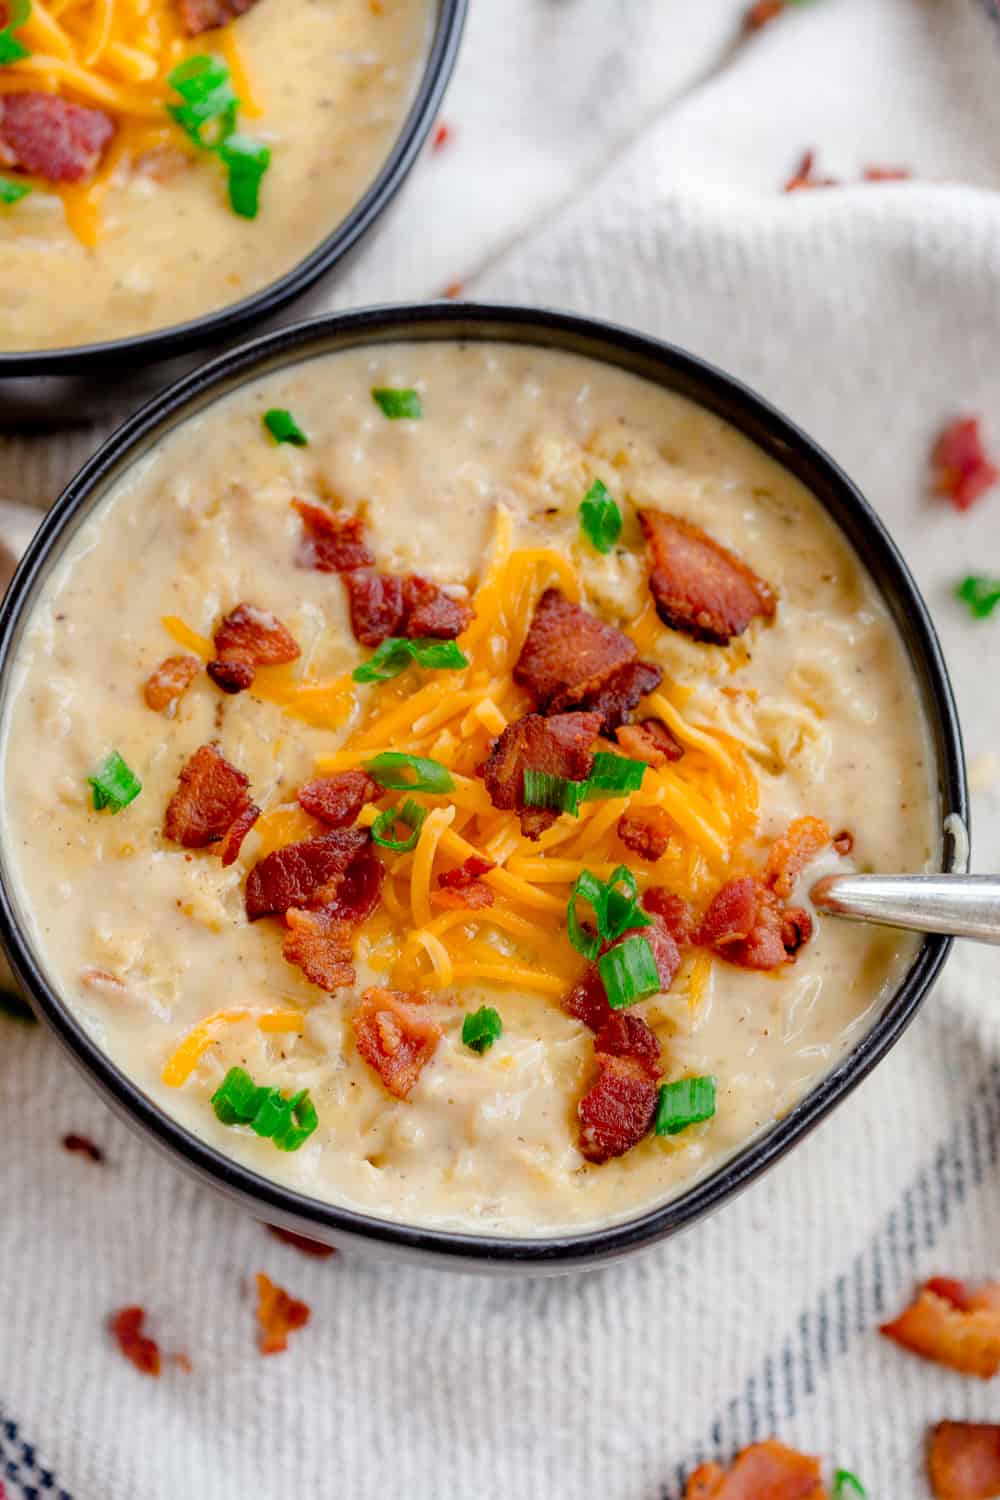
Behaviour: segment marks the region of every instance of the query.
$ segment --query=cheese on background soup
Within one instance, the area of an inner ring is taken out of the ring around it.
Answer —
[[[373,347],[302,362],[247,385],[184,423],[118,481],[55,566],[21,644],[4,721],[5,851],[33,941],[52,982],[108,1054],[166,1111],[224,1153],[307,1194],[394,1220],[510,1236],[602,1226],[661,1203],[720,1164],[789,1109],[869,1027],[916,953],[913,937],[815,916],[806,891],[826,870],[930,870],[939,859],[934,766],[911,670],[885,608],[862,565],[803,486],[717,418],[648,382],[579,357],[514,345],[439,343]],[[212,1107],[212,1098],[237,1067],[261,1087],[308,1094],[317,1128],[292,1151]],[[198,777],[224,763],[238,836],[185,848]],[[143,784],[120,813],[96,809],[89,779],[114,750]],[[592,955],[601,939],[655,965],[634,999]],[[385,751],[435,762],[447,790],[392,789]],[[329,780],[365,767],[345,826],[330,833]],[[602,889],[625,866],[598,935],[596,905],[566,906],[582,875]],[[679,1084],[715,1079],[715,1105],[671,1121]],[[617,753],[626,756],[638,781],[576,796]],[[292,871],[281,850],[322,840],[340,853]],[[478,1052],[466,1018],[495,1010],[503,1033]],[[274,442],[263,416],[287,411],[308,443]],[[178,682],[158,674],[150,708],[145,685],[169,657],[187,659]],[[381,632],[420,645],[377,651]],[[371,844],[371,827],[406,849]],[[410,802],[410,823],[382,815]],[[370,901],[373,858],[385,875]]]

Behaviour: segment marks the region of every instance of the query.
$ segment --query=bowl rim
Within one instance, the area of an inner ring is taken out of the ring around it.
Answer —
[[[458,57],[470,0],[436,0],[437,16],[419,83],[389,152],[361,197],[306,256],[275,280],[243,298],[176,325],[99,342],[48,349],[4,352],[0,347],[0,380],[33,377],[58,377],[156,365],[248,333],[252,326],[272,317],[310,289],[360,242],[399,192],[415,164],[433,126]]]
[[[60,554],[59,542],[120,473],[170,430],[228,392],[275,369],[332,351],[386,342],[461,340],[529,344],[588,356],[646,377],[720,415],[806,484],[865,563],[894,618],[914,669],[938,766],[944,869],[962,868],[967,857],[968,799],[961,733],[947,668],[926,605],[886,528],[860,491],[820,446],[761,396],[699,356],[626,328],[554,310],[485,304],[441,302],[377,306],[296,323],[228,351],[159,393],[118,428],[75,476],[43,520],[0,607],[0,695],[6,700],[17,641],[38,590]],[[182,1166],[267,1219],[324,1242],[358,1246],[467,1270],[558,1272],[602,1264],[684,1229],[746,1187],[793,1147],[866,1077],[908,1027],[951,952],[951,938],[927,935],[896,990],[853,1047],[792,1109],[705,1177],[671,1198],[604,1227],[519,1238],[408,1224],[320,1201],[259,1175],[200,1139],[152,1101],[102,1049],[49,984],[18,919],[6,852],[0,860],[0,942],[35,1009],[111,1107]]]

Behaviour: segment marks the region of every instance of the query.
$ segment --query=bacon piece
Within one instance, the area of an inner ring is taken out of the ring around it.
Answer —
[[[595,1037],[594,1045],[596,1053],[609,1056],[628,1057],[641,1064],[653,1079],[659,1078],[662,1069],[660,1044],[655,1034],[646,1022],[639,1017],[623,1011],[614,1011]]]
[[[317,837],[274,850],[252,868],[248,876],[246,888],[246,912],[250,922],[267,915],[282,915],[291,907],[301,908],[314,904],[314,898],[320,893],[324,906],[340,890],[349,869],[360,857],[371,850],[370,830],[358,828],[332,830]]]
[[[563,1010],[599,1033],[615,1014],[609,1005],[597,962],[593,961],[587,968],[563,1001]],[[657,917],[650,926],[628,930],[612,943],[604,945],[604,953],[639,932],[649,941],[661,983],[661,992],[666,993],[672,984],[681,963],[681,956],[677,941]]]
[[[224,868],[234,863],[240,852],[244,839],[259,818],[261,809],[254,804],[250,804],[244,810],[232,823],[223,837],[220,847],[221,863]]]
[[[764,877],[766,883],[780,899],[785,900],[790,896],[796,880],[809,863],[831,842],[831,829],[823,819],[807,816],[793,820],[786,833],[774,841],[770,850]]]
[[[92,176],[115,129],[114,121],[102,111],[74,104],[54,94],[27,91],[0,96],[0,165],[17,168],[53,183],[79,183]]]
[[[957,420],[941,433],[934,448],[932,456],[936,492],[950,499],[957,510],[966,511],[1000,478],[1000,471],[988,458],[982,444],[978,418],[972,417]]]
[[[251,9],[258,0],[179,0],[179,12],[182,23],[188,36],[195,36],[207,30],[220,28],[229,24]]]
[[[248,777],[222,757],[217,742],[202,746],[192,755],[180,772],[178,788],[167,807],[164,825],[165,836],[187,848],[201,848],[220,840],[250,806]]]
[[[281,1287],[273,1283],[265,1273],[257,1273],[256,1279],[258,1294],[257,1319],[261,1327],[260,1350],[266,1355],[287,1350],[289,1333],[302,1327],[309,1321],[310,1309],[306,1303],[292,1297]]]
[[[519,810],[522,833],[534,840],[557,819],[557,811],[543,808],[526,808],[524,802],[524,772],[529,769],[578,781],[586,780],[592,770],[593,756],[590,748],[601,728],[601,716],[598,712],[559,714],[548,718],[537,714],[528,714],[508,725],[495,743],[484,768],[485,786],[493,805],[500,810]]]
[[[804,189],[830,188],[840,186],[839,182],[836,178],[818,176],[815,170],[815,152],[811,149],[804,152],[799,165],[792,177],[785,183],[784,192],[789,193]]]
[[[336,1254],[335,1248],[321,1243],[294,1232],[275,1225],[267,1224],[266,1228],[273,1236],[304,1254],[317,1258],[328,1258]]]
[[[703,1465],[689,1478],[684,1500],[826,1500],[819,1462],[813,1458],[790,1449],[773,1439],[744,1448],[726,1473],[716,1464]]]
[[[665,810],[658,806],[652,805],[624,812],[618,821],[617,828],[618,836],[626,846],[644,860],[655,862],[665,853],[676,826]]]
[[[928,1472],[935,1500],[991,1500],[1000,1495],[1000,1425],[945,1421],[932,1428],[928,1451]]]
[[[356,978],[350,923],[332,917],[326,910],[312,911],[290,907],[284,914],[289,929],[283,941],[283,955],[288,962],[300,968],[308,980],[328,992],[353,984]]]
[[[353,633],[360,644],[375,648],[386,639],[400,634],[403,616],[402,578],[376,572],[369,569],[358,569],[342,574],[347,589]]]
[[[646,1135],[652,1126],[658,1102],[658,1089],[645,1064],[631,1057],[597,1054],[596,1058],[600,1071],[596,1081],[579,1102],[580,1151],[589,1162],[600,1164],[625,1153]]]
[[[375,850],[374,843],[370,842],[350,864],[343,877],[334,881],[332,889],[320,893],[321,900],[313,904],[321,904],[333,918],[358,926],[367,919],[379,904],[385,876],[385,867]]]
[[[445,122],[440,122],[435,129],[432,139],[432,150],[438,152],[445,148],[451,140],[453,135],[453,129]]]
[[[688,941],[691,929],[691,914],[687,902],[681,897],[663,887],[649,887],[642,898],[642,906],[647,913],[657,917],[667,932],[679,944]]]
[[[1000,1284],[988,1283],[971,1293],[963,1283],[938,1277],[924,1284],[913,1302],[895,1319],[881,1326],[882,1334],[923,1358],[983,1379],[990,1379],[1000,1371]]]
[[[135,1366],[142,1373],[153,1376],[159,1376],[161,1369],[160,1351],[155,1341],[141,1332],[145,1314],[142,1306],[128,1306],[117,1311],[111,1317],[111,1330],[121,1351]]]
[[[445,908],[459,909],[464,908],[481,909],[494,904],[495,894],[492,888],[482,882],[481,877],[495,867],[494,862],[473,855],[457,868],[440,874],[438,878],[439,889],[431,894],[432,903]]]
[[[344,572],[373,567],[375,559],[363,541],[363,519],[358,515],[349,516],[333,513],[321,507],[293,498],[292,505],[303,520],[303,533],[295,559],[298,566],[324,572]]]
[[[105,1160],[104,1153],[94,1142],[84,1135],[73,1133],[63,1136],[62,1142],[63,1148],[69,1152],[84,1155],[97,1165]]]
[[[849,855],[853,852],[855,841],[853,833],[846,829],[837,833],[832,840],[832,844],[837,853],[845,857]]]
[[[781,941],[788,961],[793,961],[801,948],[812,938],[813,924],[811,916],[804,908],[789,908],[784,909],[781,918]]]
[[[751,32],[759,30],[776,19],[783,12],[786,7],[787,0],[758,0],[748,8],[744,18],[744,27],[746,31]]]
[[[695,944],[710,948],[731,963],[745,968],[770,970],[792,961],[802,945],[811,936],[812,924],[808,914],[800,909],[783,908],[777,896],[756,877],[745,876],[726,883],[712,900],[693,936]]]
[[[741,635],[755,618],[772,619],[777,605],[773,590],[749,566],[694,524],[662,511],[642,510],[638,514],[649,547],[650,587],[659,617],[671,628],[688,634],[697,640],[726,646],[735,635]]]
[[[660,718],[648,717],[636,725],[625,724],[617,729],[616,736],[619,746],[631,758],[645,761],[655,768],[681,759],[684,754],[684,747],[665,723]]]
[[[513,674],[515,681],[533,693],[541,713],[559,714],[570,708],[600,711],[604,730],[610,733],[626,720],[642,696],[656,688],[663,675],[655,664],[638,662],[636,645],[619,630],[568,599],[556,588],[549,588],[539,600]]]
[[[236,694],[249,688],[255,680],[256,670],[252,663],[238,658],[228,658],[209,661],[206,668],[209,678],[223,691],[230,694]]]
[[[419,993],[402,992],[370,987],[363,994],[361,1003],[352,1016],[358,1053],[378,1074],[387,1090],[397,1098],[406,1098],[434,1053],[442,1030],[421,1012],[427,998]]]
[[[453,598],[437,585],[419,575],[408,575],[403,580],[404,634],[411,639],[429,638],[440,639],[454,639],[467,628],[473,617],[472,607],[467,603]]]
[[[200,671],[202,664],[198,658],[188,655],[167,657],[149,677],[144,686],[144,698],[148,707],[155,711],[166,711],[172,716],[178,702]]]
[[[864,167],[863,179],[868,182],[880,182],[908,180],[914,175],[909,168],[874,165]]]
[[[363,770],[350,770],[310,781],[299,788],[297,795],[299,803],[305,811],[333,829],[353,825],[365,804],[377,800],[383,793],[383,788]]]
[[[219,660],[208,663],[209,676],[228,692],[238,692],[252,683],[256,666],[285,664],[298,658],[301,650],[294,638],[284,625],[273,613],[242,601],[221,623],[213,638]]]

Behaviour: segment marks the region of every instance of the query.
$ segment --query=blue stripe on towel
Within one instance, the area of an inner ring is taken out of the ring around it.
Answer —
[[[51,1470],[44,1467],[39,1459],[35,1445],[25,1439],[16,1422],[10,1418],[4,1403],[0,1400],[0,1481],[7,1500],[71,1500],[70,1494],[59,1485]]]

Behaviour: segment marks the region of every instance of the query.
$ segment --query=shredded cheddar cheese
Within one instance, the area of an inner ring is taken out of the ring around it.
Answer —
[[[194,1027],[166,1062],[161,1075],[162,1081],[170,1087],[180,1087],[185,1083],[210,1045],[216,1040],[216,1031],[220,1026],[233,1024],[250,1018],[254,1013],[248,1009],[230,1009],[216,1012]],[[256,1024],[264,1033],[301,1033],[304,1029],[304,1017],[300,1011],[288,1009],[264,1012],[257,1015]]]

